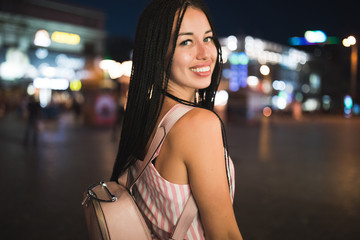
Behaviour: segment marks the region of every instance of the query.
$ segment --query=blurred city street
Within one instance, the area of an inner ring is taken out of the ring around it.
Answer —
[[[245,240],[290,240],[305,239],[318,240],[359,239],[360,205],[360,118],[347,119],[340,116],[308,116],[297,122],[291,118],[275,116],[257,123],[231,122],[227,124],[229,149],[236,168],[236,187],[234,207],[239,226]],[[71,113],[64,113],[56,120],[42,120],[37,144],[24,145],[23,140],[26,125],[25,120],[15,113],[11,113],[0,119],[0,167],[2,216],[1,233],[2,239],[87,239],[86,227],[81,204],[83,192],[89,184],[109,178],[117,149],[118,137],[114,139],[112,127],[87,127],[77,121]]]
[[[214,39],[223,61],[221,79],[214,102],[219,114],[226,122],[229,151],[236,167],[236,184],[234,208],[240,230],[245,240],[360,240],[360,100],[359,47],[360,31],[357,8],[344,4],[333,4],[327,1],[313,1],[308,3],[290,4],[283,2],[276,4],[269,1],[218,1],[204,0],[213,18],[210,31],[220,42]],[[140,16],[149,0],[127,1],[68,0],[13,0],[0,2],[0,147],[1,239],[28,239],[45,240],[88,239],[85,220],[81,204],[84,192],[90,184],[109,179],[117,152],[121,125],[111,126],[121,117],[126,106],[130,79],[139,68],[148,77],[152,76],[136,63],[142,62],[154,69],[165,67],[150,57],[168,50],[168,46],[160,41],[171,34],[157,28],[164,24],[149,24],[154,29],[136,26]],[[141,42],[133,37],[147,29],[143,39],[150,43],[147,54],[136,55]],[[197,48],[189,48],[189,66],[198,61]],[[145,61],[135,61],[133,68],[133,56],[140,56]],[[213,82],[218,78],[215,66]],[[33,134],[38,122],[39,134]],[[173,58],[164,62],[177,64]],[[152,95],[153,91],[140,91]]]

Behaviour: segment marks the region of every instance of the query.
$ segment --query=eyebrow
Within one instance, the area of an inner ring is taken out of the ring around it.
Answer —
[[[182,33],[179,33],[178,36],[189,35],[195,35],[191,32],[186,32]],[[206,34],[213,32],[211,31],[213,30],[209,30],[204,33]]]

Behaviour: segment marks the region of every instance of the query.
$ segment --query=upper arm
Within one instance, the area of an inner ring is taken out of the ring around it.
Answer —
[[[216,115],[208,110],[200,109],[195,109],[190,111],[188,117],[181,123],[183,130],[181,134],[186,141],[182,141],[181,149],[185,165],[187,170],[190,187],[200,212],[201,221],[202,221],[207,239],[241,239],[234,214],[232,204],[227,177],[222,136],[221,125],[220,121]]]

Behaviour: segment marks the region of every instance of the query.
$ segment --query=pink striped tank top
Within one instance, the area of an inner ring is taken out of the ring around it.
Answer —
[[[144,171],[142,176],[137,181],[133,192],[138,205],[146,220],[148,225],[157,239],[164,239],[168,240],[179,217],[191,193],[190,186],[189,184],[177,184],[169,182],[160,175],[153,164],[150,162],[148,167]],[[184,239],[205,239],[202,224],[198,213],[194,219]],[[234,196],[235,182],[234,166],[230,157],[227,163],[228,179],[229,177],[231,199],[233,200]],[[133,177],[140,167],[141,161],[137,161],[135,165],[131,167],[131,172]],[[152,160],[158,156],[160,150],[158,150]]]

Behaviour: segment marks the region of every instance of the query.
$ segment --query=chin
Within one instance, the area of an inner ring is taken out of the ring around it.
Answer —
[[[198,84],[197,90],[198,89],[204,89],[209,87],[211,83],[211,77],[210,79],[205,82],[205,80],[202,84]]]

